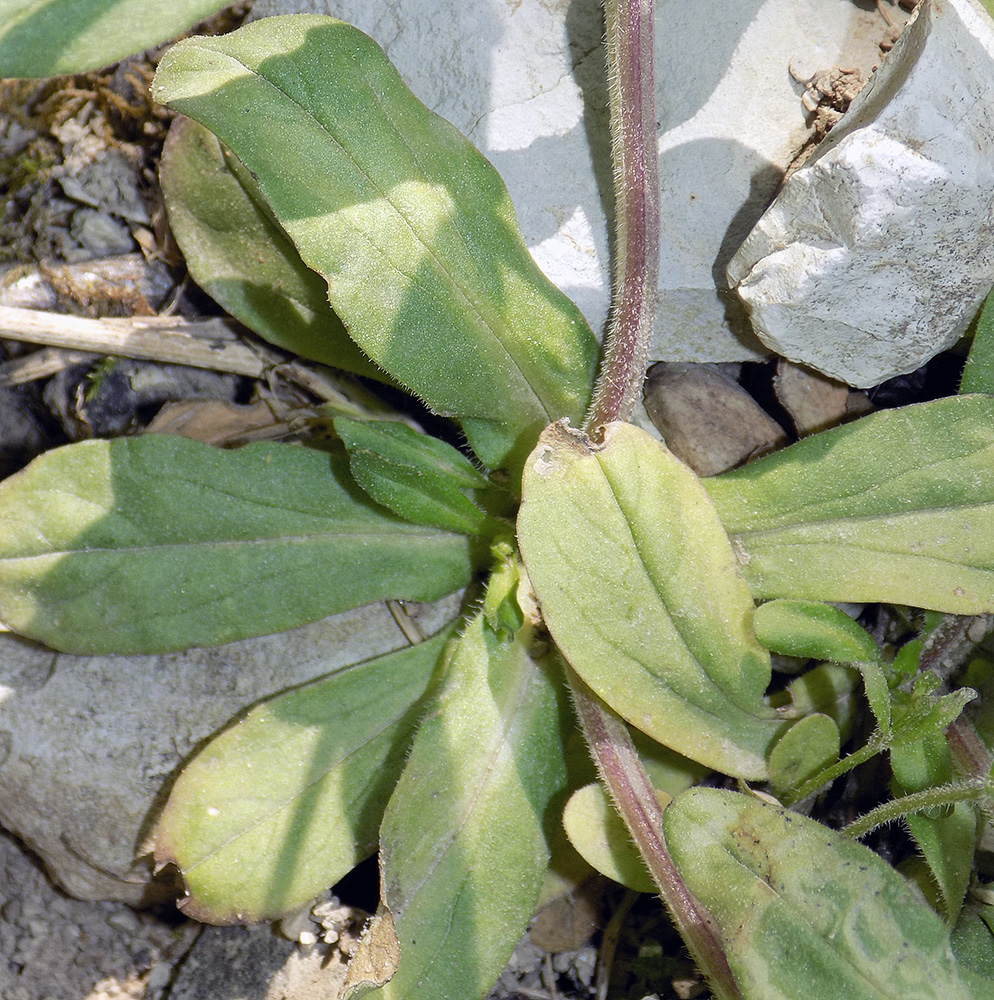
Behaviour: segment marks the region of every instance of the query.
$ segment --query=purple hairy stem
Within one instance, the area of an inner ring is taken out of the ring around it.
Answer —
[[[587,419],[587,433],[598,439],[598,428],[611,421],[629,419],[642,391],[656,304],[660,236],[658,154],[655,101],[653,0],[605,0],[606,37],[611,131],[616,205],[612,311],[606,337],[606,352],[599,381]]]
[[[621,816],[693,958],[720,1000],[740,1000],[740,995],[729,967],[719,933],[711,917],[690,891],[680,876],[667,848],[663,827],[663,810],[633,744],[625,724],[572,670],[570,676],[572,694],[585,737],[604,783],[618,812]]]
[[[660,232],[658,162],[655,104],[653,0],[604,0],[616,212],[612,310],[603,367],[586,422],[586,432],[593,440],[601,440],[604,424],[629,419],[641,395],[656,304]],[[570,669],[569,678],[574,701],[591,753],[615,806],[641,854],[685,943],[719,1000],[741,1000],[715,923],[683,882],[668,851],[663,830],[663,811],[623,721]]]

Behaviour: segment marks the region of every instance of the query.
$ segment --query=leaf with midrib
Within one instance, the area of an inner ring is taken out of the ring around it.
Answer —
[[[443,648],[454,630],[451,626],[437,636],[411,648],[340,668],[329,676],[266,701],[208,743],[178,777],[155,830],[156,864],[175,863],[183,874],[188,894],[179,904],[190,917],[213,923],[250,922],[279,917],[317,896],[374,851],[383,810],[403,767],[418,715],[416,704],[427,688]]]
[[[361,353],[328,303],[326,282],[305,264],[284,231],[262,207],[254,182],[238,161],[224,150],[214,135],[190,119],[179,117],[172,124],[160,161],[160,182],[171,228],[192,278],[232,315],[269,342],[311,360],[384,381],[385,374]]]
[[[0,77],[23,77],[36,78],[85,72],[102,68],[176,36],[227,5],[230,0],[170,0],[164,3],[145,0],[0,0]]]
[[[978,614],[994,610],[994,397],[973,395],[948,398],[880,412],[808,438],[739,469],[703,481],[734,544],[741,568],[757,599],[781,597],[850,602],[890,602],[960,614]]]
[[[561,651],[583,680],[620,715],[657,741],[700,763],[750,780],[766,777],[766,750],[785,724],[762,700],[771,672],[769,655],[752,634],[753,602],[711,501],[695,474],[648,434],[626,423],[608,424],[602,445],[560,423],[547,428],[525,466],[518,533],[523,559],[549,629]]]
[[[503,642],[478,617],[471,623],[455,648],[442,690],[417,733],[407,765],[385,813],[381,831],[381,877],[384,901],[393,917],[400,946],[400,965],[394,977],[378,991],[357,990],[349,996],[375,995],[383,1000],[467,1000],[485,995],[504,968],[534,912],[549,861],[548,837],[552,797],[564,791],[566,776],[562,749],[564,697],[549,674],[562,668],[559,659],[532,660],[522,636]]]
[[[460,419],[476,452],[492,468],[522,458],[549,420],[567,416],[579,421],[588,403],[598,354],[598,345],[578,309],[544,277],[524,246],[507,190],[494,168],[456,129],[419,103],[379,47],[361,31],[333,19],[310,14],[259,20],[221,38],[195,38],[180,43],[162,58],[153,88],[154,97],[206,125],[247,166],[271,210],[296,245],[304,261],[327,279],[330,301],[360,347],[398,381],[419,395],[437,412]]]
[[[677,797],[664,814],[667,844],[681,877],[717,923],[736,982],[746,1000],[974,1000],[990,995],[971,988],[975,978],[953,960],[949,929],[924,901],[915,895],[903,877],[868,848],[805,817],[736,792],[697,787]]]
[[[362,421],[340,417],[333,419],[334,427],[349,455],[350,469],[355,479],[374,499],[406,520],[468,534],[493,534],[498,527],[470,497],[465,491],[487,487],[487,481],[468,459],[446,443],[395,421]]]
[[[351,480],[345,458],[294,445],[267,443],[226,452],[184,438],[152,435],[137,438],[86,442],[50,451],[0,485],[0,620],[17,631],[64,651],[86,653],[162,652],[276,632],[381,599],[435,600],[469,582],[475,563],[471,544],[465,536],[407,523],[369,501]]]

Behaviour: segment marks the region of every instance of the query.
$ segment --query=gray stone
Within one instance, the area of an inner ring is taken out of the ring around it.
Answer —
[[[169,993],[169,1000],[331,1000],[340,996],[345,977],[345,966],[342,954],[322,948],[300,949],[289,941],[276,935],[269,926],[247,928],[205,928],[180,970]]]
[[[67,897],[49,884],[37,863],[11,838],[0,832],[0,999],[14,1000],[156,1000],[160,995],[152,981],[164,985],[172,978],[173,969],[193,943],[200,926],[190,922],[163,922],[150,913],[135,914],[119,902],[85,902]]]
[[[269,695],[319,677],[345,665],[399,648],[407,642],[387,606],[380,604],[360,608],[292,631],[211,648],[159,656],[77,656],[58,654],[11,634],[0,635],[0,825],[21,837],[44,862],[53,879],[70,894],[84,899],[112,899],[137,904],[166,895],[169,887],[153,883],[147,861],[136,861],[157,809],[180,764],[214,732],[243,710]],[[404,605],[424,634],[432,634],[457,613],[460,598],[456,595],[433,605]]]
[[[679,0],[657,0],[657,65],[663,224],[659,296],[651,358],[675,361],[735,361],[766,353],[741,322],[734,330],[729,324],[725,265],[761,214],[785,171],[811,133],[798,84],[788,69],[803,77],[839,65],[859,67],[865,80],[880,57],[877,43],[887,26],[879,14],[847,0],[715,0],[705,5]],[[508,185],[526,242],[545,273],[581,307],[596,332],[604,326],[610,298],[608,221],[613,201],[600,4],[595,0],[481,0],[461,4],[432,0],[256,0],[252,18],[298,12],[330,14],[353,23],[379,41],[418,97],[466,134],[492,161]]]
[[[727,269],[762,341],[779,353],[854,386],[869,387],[898,374],[912,371],[960,338],[994,282],[994,118],[990,97],[994,87],[994,24],[978,0],[925,0],[879,71],[810,160],[792,175]]]

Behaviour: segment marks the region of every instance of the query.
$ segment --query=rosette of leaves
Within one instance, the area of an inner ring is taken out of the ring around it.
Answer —
[[[0,620],[50,647],[78,652],[162,652],[281,630],[374,600],[427,601],[469,586],[466,617],[407,649],[352,665],[258,706],[210,742],[177,779],[155,830],[157,860],[183,872],[186,912],[215,923],[273,919],[305,903],[371,853],[380,852],[382,909],[360,956],[391,954],[389,966],[355,968],[351,994],[476,1000],[493,985],[534,911],[575,771],[569,688],[581,686],[639,736],[643,760],[676,755],[674,794],[707,768],[747,781],[771,780],[785,797],[834,763],[841,741],[822,703],[769,697],[770,648],[803,633],[823,659],[864,664],[875,659],[860,637],[819,618],[820,601],[889,601],[964,615],[994,610],[994,398],[975,394],[882,413],[813,437],[741,470],[704,482],[650,435],[619,419],[581,430],[594,391],[599,345],[577,308],[545,279],[525,249],[503,181],[467,140],[416,100],[374,41],[335,19],[302,15],[257,21],[224,38],[189,38],[163,58],[154,96],[192,119],[177,126],[163,163],[163,186],[176,235],[198,280],[257,333],[304,357],[400,385],[453,425],[462,448],[391,421],[337,418],[333,443],[265,444],[228,452],[165,436],[88,442],[52,451],[0,486]],[[843,996],[906,997],[885,975],[863,975],[875,948],[904,947],[922,997],[966,996],[979,986],[948,955],[948,930],[890,869],[818,826],[738,797],[680,797],[664,834],[687,900],[704,913],[724,965],[707,967],[717,996],[802,997],[825,984],[861,984]],[[708,858],[737,873],[755,928],[714,889]],[[874,714],[890,733],[891,688],[878,665],[860,667]],[[812,884],[833,888],[831,906],[785,938],[776,930],[818,902]],[[603,803],[585,791],[569,828],[600,810],[592,835],[573,832],[580,849],[605,826]],[[807,601],[802,617],[768,613],[758,640],[756,601]],[[927,697],[915,724],[940,732],[964,701],[937,711]],[[790,733],[802,725],[819,734],[816,755]],[[792,860],[773,871],[759,863],[785,850]]]

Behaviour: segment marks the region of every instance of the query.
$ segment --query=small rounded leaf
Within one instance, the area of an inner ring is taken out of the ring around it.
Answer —
[[[784,655],[845,663],[874,660],[879,657],[878,647],[870,634],[839,608],[821,602],[786,599],[768,601],[756,609],[753,621],[754,630],[759,641],[770,650]]]
[[[624,823],[598,783],[592,783],[574,792],[564,809],[563,822],[570,841],[583,858],[600,873],[630,888],[643,893],[654,893],[658,890],[638,851],[632,842]],[[663,806],[670,801],[670,796],[663,792],[656,792]]]
[[[784,734],[771,750],[769,761],[769,770],[774,793],[778,796],[799,786],[806,780],[838,760],[840,748],[840,735],[837,723],[827,715],[815,714],[801,719]]]

